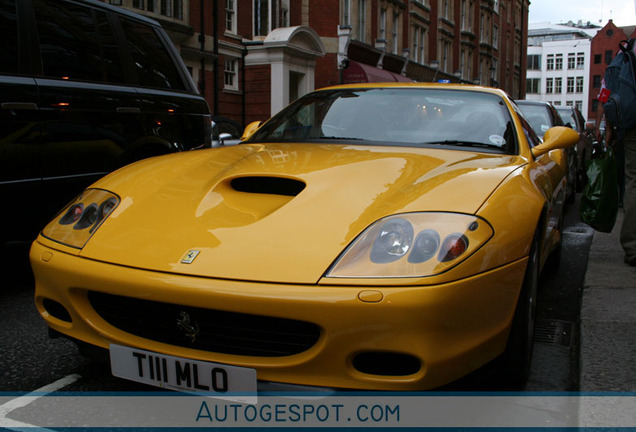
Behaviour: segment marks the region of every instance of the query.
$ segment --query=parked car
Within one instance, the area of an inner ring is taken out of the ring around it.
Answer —
[[[577,161],[577,169],[576,167],[577,177],[576,182],[577,188],[577,192],[581,192],[587,182],[586,171],[586,162],[592,159],[594,144],[594,138],[591,132],[593,125],[586,122],[583,116],[576,106],[558,106],[556,108],[562,119],[565,125],[572,128],[579,133],[579,141],[575,146]]]
[[[551,153],[575,144],[579,135],[568,127],[547,129],[542,143],[504,91],[476,86],[396,83],[337,86],[305,95],[263,124],[248,125],[246,141],[237,145],[150,159],[121,169],[96,182],[49,223],[31,247],[31,260],[36,280],[35,304],[53,334],[74,339],[85,352],[101,351],[110,360],[113,374],[123,378],[174,389],[217,392],[255,391],[267,382],[324,387],[388,390],[419,390],[433,388],[458,379],[501,355],[503,374],[520,383],[527,377],[531,359],[539,274],[561,242],[566,173]],[[158,364],[162,376],[148,371]]]
[[[126,164],[152,156],[211,146],[210,115],[206,101],[200,96],[186,68],[165,32],[157,22],[98,1],[82,0],[0,0],[0,103],[0,195],[6,209],[0,217],[0,246],[10,240],[33,240],[39,231],[66,203],[101,176]]]
[[[554,106],[548,102],[521,100],[516,100],[517,104],[537,135],[542,139],[546,131],[555,126],[563,126],[564,122]],[[565,150],[568,183],[566,197],[568,202],[573,202],[577,189],[577,155],[574,146]]]

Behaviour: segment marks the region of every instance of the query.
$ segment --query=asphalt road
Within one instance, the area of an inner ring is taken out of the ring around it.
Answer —
[[[56,381],[70,377],[69,384],[64,387],[64,391],[117,391],[154,390],[148,387],[112,377],[107,366],[82,357],[74,344],[62,338],[49,339],[46,324],[38,315],[33,302],[33,281],[23,261],[24,251],[17,249],[10,254],[15,262],[4,271],[0,294],[0,392],[27,392],[39,389]],[[578,391],[579,363],[579,340],[580,303],[588,254],[593,232],[578,220],[578,202],[570,206],[566,214],[562,261],[559,268],[553,272],[547,272],[542,275],[538,303],[538,321],[532,373],[525,390],[542,391]],[[498,389],[488,383],[488,376],[497,372],[479,371],[478,379],[462,381],[448,388],[461,390]]]

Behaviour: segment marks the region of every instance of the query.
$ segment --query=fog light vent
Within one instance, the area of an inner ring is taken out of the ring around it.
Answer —
[[[405,376],[413,374],[419,371],[421,367],[420,361],[415,357],[407,354],[386,352],[365,352],[357,355],[352,362],[355,369],[365,374],[387,376]]]
[[[45,298],[43,301],[43,305],[47,312],[53,317],[66,322],[72,322],[70,314],[64,306],[58,302],[50,299]]]

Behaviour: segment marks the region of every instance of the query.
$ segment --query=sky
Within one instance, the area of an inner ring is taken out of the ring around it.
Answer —
[[[620,26],[636,25],[636,0],[530,0],[529,17],[529,23],[546,22],[550,22],[554,24],[571,21],[576,22],[580,20],[603,26],[607,23],[609,19],[612,19],[615,25]]]

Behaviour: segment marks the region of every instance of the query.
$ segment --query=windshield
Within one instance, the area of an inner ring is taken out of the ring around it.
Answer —
[[[515,148],[514,130],[509,112],[500,96],[477,91],[416,88],[376,88],[372,89],[347,89],[320,91],[305,96],[283,110],[257,131],[248,142],[329,142],[333,141],[370,145],[420,146],[474,147],[482,151],[513,152]]]

